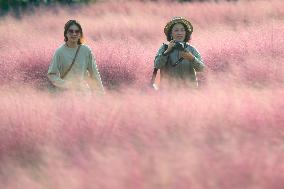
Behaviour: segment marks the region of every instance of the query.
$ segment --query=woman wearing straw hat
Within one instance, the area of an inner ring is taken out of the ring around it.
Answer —
[[[52,62],[49,68],[48,73],[48,78],[56,88],[66,90],[73,91],[86,92],[97,91],[103,94],[104,90],[99,72],[97,68],[95,59],[90,48],[86,45],[82,44],[83,33],[82,28],[79,22],[75,20],[69,20],[65,25],[64,29],[64,33],[65,43],[60,46],[56,51],[53,57]]]
[[[202,71],[205,66],[199,53],[195,48],[188,43],[191,37],[193,30],[191,23],[187,20],[181,17],[174,17],[171,21],[167,23],[164,29],[164,32],[167,38],[168,44],[163,44],[159,49],[154,61],[154,76],[156,71],[160,68],[160,88],[172,88],[197,87],[198,85],[196,76],[196,72]],[[153,82],[155,75],[152,79]]]

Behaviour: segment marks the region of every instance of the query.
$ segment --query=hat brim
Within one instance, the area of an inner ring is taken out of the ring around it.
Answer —
[[[167,23],[164,29],[165,36],[166,35],[168,35],[169,31],[174,24],[180,23],[184,24],[187,28],[190,34],[193,32],[193,28],[191,23],[187,20],[183,18],[178,18],[180,19],[174,19]]]

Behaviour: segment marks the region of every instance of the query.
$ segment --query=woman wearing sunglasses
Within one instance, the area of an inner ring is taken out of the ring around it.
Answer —
[[[195,48],[188,43],[191,37],[193,30],[191,23],[187,20],[181,17],[175,17],[167,23],[164,29],[164,32],[167,38],[168,44],[163,44],[159,49],[154,61],[154,71],[152,81],[153,85],[155,77],[158,69],[160,69],[160,88],[184,88],[192,87],[194,88],[198,86],[198,84],[196,76],[196,72],[203,70],[205,66],[199,53]]]
[[[65,43],[60,46],[56,51],[52,59],[51,65],[49,66],[48,75],[49,79],[55,87],[64,90],[71,90],[76,91],[87,92],[94,91],[103,92],[104,90],[99,72],[97,68],[95,59],[90,48],[82,43],[83,33],[81,25],[75,20],[70,20],[65,24],[64,31],[64,38]]]

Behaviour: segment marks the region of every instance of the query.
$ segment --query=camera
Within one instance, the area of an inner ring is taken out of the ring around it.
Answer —
[[[185,49],[185,43],[183,42],[175,42],[174,48],[178,49],[176,50],[184,51]]]

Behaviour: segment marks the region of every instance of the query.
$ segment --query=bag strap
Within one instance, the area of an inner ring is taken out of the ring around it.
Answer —
[[[158,73],[158,68],[154,68],[153,71],[151,79],[151,82],[150,80],[152,87],[154,84],[156,79],[157,71]],[[163,52],[167,50],[168,46],[167,44],[163,44],[164,49]],[[167,65],[168,62],[168,58],[166,63]]]
[[[151,84],[152,86],[155,82],[156,77],[158,70],[157,68],[154,68],[151,80]]]
[[[62,76],[61,78],[63,79],[69,72],[73,66],[75,62],[75,60],[79,51],[79,50],[81,46],[82,45],[79,45],[76,51],[76,53],[69,68],[67,70]]]

